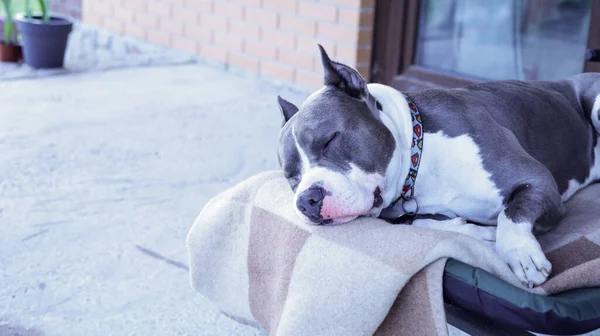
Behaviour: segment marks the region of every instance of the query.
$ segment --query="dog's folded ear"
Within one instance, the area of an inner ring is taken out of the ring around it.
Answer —
[[[323,47],[319,44],[318,44],[324,71],[324,85],[331,85],[339,88],[351,96],[360,99],[366,96],[367,88],[367,84],[364,78],[354,69],[346,65],[332,61],[327,54]]]
[[[282,125],[285,125],[286,122],[293,117],[293,115],[297,113],[298,109],[294,104],[284,99],[280,96],[278,95],[277,97],[278,103],[284,119]]]

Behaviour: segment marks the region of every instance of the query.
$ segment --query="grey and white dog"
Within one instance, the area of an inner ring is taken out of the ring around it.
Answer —
[[[565,80],[528,83],[517,81],[498,81],[449,90],[427,89],[405,95],[388,86],[366,83],[359,73],[346,65],[332,61],[319,45],[324,71],[324,87],[308,97],[299,108],[278,96],[279,104],[285,120],[281,130],[278,154],[281,166],[295,194],[294,200],[297,213],[308,222],[319,225],[344,223],[361,216],[373,216],[392,219],[408,212],[413,215],[412,225],[462,232],[495,243],[496,250],[525,286],[532,287],[545,282],[552,268],[534,235],[552,229],[564,212],[563,203],[577,191],[600,178],[600,74],[581,74]],[[410,168],[414,134],[410,103],[415,104],[422,121],[423,145],[413,193],[407,202],[401,199]],[[467,221],[477,223],[489,226],[470,225]]]

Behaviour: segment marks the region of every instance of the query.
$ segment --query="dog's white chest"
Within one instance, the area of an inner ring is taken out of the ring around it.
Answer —
[[[478,147],[472,139],[467,135],[451,138],[439,132],[434,134],[428,133],[424,134],[424,148],[419,171],[415,186],[415,195],[420,207],[419,213],[430,214],[442,214],[462,217],[480,223],[495,224],[498,213],[503,209],[503,198],[491,178],[490,174],[484,169]]]

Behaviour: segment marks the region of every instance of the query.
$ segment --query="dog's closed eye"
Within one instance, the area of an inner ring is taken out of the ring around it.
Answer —
[[[286,172],[285,177],[288,181],[293,191],[295,191],[299,184],[301,179],[299,175],[287,174]]]
[[[329,148],[332,143],[337,137],[339,133],[340,132],[335,132],[325,144],[322,151],[324,156],[326,156],[328,148]]]

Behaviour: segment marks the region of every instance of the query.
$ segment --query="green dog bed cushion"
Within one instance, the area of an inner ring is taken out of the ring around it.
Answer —
[[[569,335],[586,333],[593,330],[600,329],[600,287],[575,289],[549,296],[537,295],[511,285],[489,273],[456,260],[450,259],[446,265],[444,275],[444,295],[447,302],[496,321],[527,330],[540,333],[556,335]]]
[[[553,267],[552,273],[547,282],[532,292],[514,286],[483,270],[452,259],[447,260],[444,275],[444,294],[446,302],[499,322],[530,331],[546,334],[559,335],[569,335],[585,333],[600,328],[600,289],[598,285],[600,277],[600,184],[593,184],[574,195],[566,204],[566,213],[558,226],[538,239]]]

